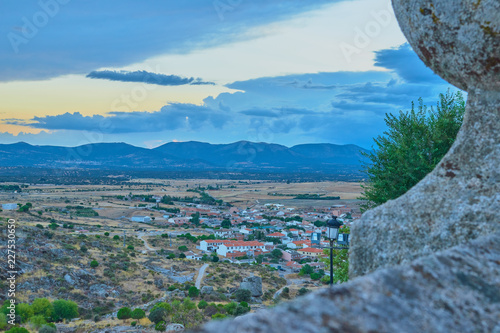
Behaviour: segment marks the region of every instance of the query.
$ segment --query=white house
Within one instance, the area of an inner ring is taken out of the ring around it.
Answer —
[[[19,206],[15,203],[5,203],[7,204],[2,204],[2,209],[5,210],[16,210],[18,207]]]
[[[200,250],[207,251],[205,252],[210,252],[217,251],[220,245],[221,245],[225,243],[232,242],[228,240],[202,240],[200,243]]]
[[[131,219],[131,221],[136,222],[140,222],[144,223],[151,222],[151,218],[148,216],[133,216]]]
[[[220,245],[217,251],[218,254],[226,257],[227,253],[240,252],[246,252],[259,250],[262,251],[266,251],[265,244],[257,241],[234,241],[228,242]]]
[[[197,260],[201,260],[202,258],[202,256],[191,251],[186,251],[188,252],[184,252],[184,254],[186,257],[186,259]]]

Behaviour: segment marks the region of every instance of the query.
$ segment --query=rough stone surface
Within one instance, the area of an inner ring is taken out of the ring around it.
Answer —
[[[244,279],[240,284],[239,290],[240,289],[246,289],[250,291],[252,297],[259,297],[263,295],[262,288],[262,280],[260,277],[256,276],[252,276]]]
[[[214,288],[211,286],[203,286],[200,291],[201,296],[202,295],[206,295],[214,293]]]
[[[424,62],[444,79],[469,92],[464,123],[453,146],[434,171],[403,196],[364,214],[360,222],[351,228],[350,276],[355,278],[348,283],[321,290],[275,308],[239,317],[233,320],[209,322],[200,332],[397,332],[500,332],[500,222],[498,217],[500,206],[500,1],[494,0],[392,0],[399,23],[410,44]]]
[[[500,241],[500,233],[489,236],[484,236],[464,246],[458,246],[415,260],[411,264],[380,269],[373,273],[356,279],[350,282],[311,293],[292,302],[285,303],[270,310],[263,310],[231,320],[210,322],[197,332],[225,332],[229,333],[262,332],[272,333],[293,332],[307,333],[338,332],[463,332],[500,332]]]
[[[476,88],[500,91],[500,2],[496,0],[412,0],[393,0],[393,4],[400,27],[415,51],[424,62],[436,73],[449,82],[463,90],[470,91]]]
[[[414,49],[426,63],[445,79],[458,86],[469,90],[464,122],[455,142],[449,152],[431,173],[403,196],[365,213],[359,223],[353,226],[350,259],[350,277],[366,274],[380,267],[408,262],[416,258],[490,233],[500,228],[498,214],[500,208],[500,78],[498,58],[500,33],[493,37],[483,31],[486,25],[497,32],[500,16],[500,1],[456,1],[393,0],[395,11],[403,31]],[[486,70],[487,65],[493,58],[497,58],[496,65]],[[498,16],[495,22],[492,15]],[[436,14],[438,19],[431,19]]]

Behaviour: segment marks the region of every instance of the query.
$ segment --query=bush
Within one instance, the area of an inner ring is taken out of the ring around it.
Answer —
[[[303,287],[298,290],[298,295],[300,296],[304,295],[310,291],[311,290],[306,289],[308,288]]]
[[[113,240],[120,240],[120,236],[116,235],[114,237],[113,235]]]
[[[91,268],[95,268],[99,266],[99,264],[96,260],[92,260],[90,264],[90,265]]]
[[[127,307],[120,308],[117,314],[117,318],[120,319],[125,320],[131,318],[132,313],[131,309]]]
[[[179,245],[178,250],[184,252],[188,251],[188,250],[187,246],[182,245],[184,246],[180,246]]]
[[[166,331],[166,325],[164,321],[162,321],[158,323],[155,326],[155,330],[158,331]]]
[[[109,232],[105,232],[104,235],[105,237],[106,235],[106,237],[110,235],[110,233]]]
[[[14,327],[9,330],[5,332],[7,333],[31,333],[28,330],[22,327]]]
[[[134,327],[138,324],[137,323],[136,321],[132,321],[131,324],[132,327]]]
[[[129,250],[134,250],[134,246],[132,245],[128,245],[127,248]]]
[[[83,244],[80,248],[80,251],[84,253],[86,253],[88,250],[88,248],[84,245]]]
[[[250,290],[244,289],[240,289],[233,293],[233,295],[238,302],[250,302],[251,298],[251,294]]]
[[[205,309],[208,305],[208,304],[205,300],[201,300],[198,304],[198,308],[201,309]]]
[[[45,229],[44,228],[42,224],[36,224],[36,227],[41,229]]]
[[[245,307],[241,305],[237,305],[237,306],[234,311],[234,316],[237,316],[242,315],[250,311],[250,307]]]
[[[39,330],[38,333],[56,333],[57,331],[57,329],[53,327],[46,325],[42,326]]]
[[[311,279],[314,280],[318,280],[323,276],[319,273],[311,273],[310,276]]]
[[[152,310],[149,315],[148,318],[150,321],[156,324],[157,324],[163,321],[167,318],[168,314],[167,310],[165,308],[161,307],[157,307],[157,308]]]
[[[193,286],[189,288],[188,293],[189,297],[194,298],[198,296],[200,292],[199,289],[194,286]]]
[[[145,317],[145,311],[139,308],[137,308],[133,310],[131,316],[134,319],[141,319]]]
[[[186,255],[184,253],[180,253],[179,256],[179,258],[186,258]]]
[[[28,321],[30,317],[34,316],[34,312],[32,308],[29,304],[23,303],[21,303],[17,305],[15,309],[16,313],[20,318],[21,323],[24,323]]]
[[[44,317],[45,316],[39,315],[34,315],[36,316],[32,316],[29,320],[30,324],[36,329],[38,329],[47,323]]]
[[[211,316],[211,318],[215,320],[222,319],[223,319],[227,317],[225,314],[217,313]]]
[[[53,315],[54,321],[59,321],[63,319],[65,319],[70,320],[79,316],[78,310],[78,306],[75,302],[71,301],[61,300],[57,300],[53,302],[53,306],[54,310]]]

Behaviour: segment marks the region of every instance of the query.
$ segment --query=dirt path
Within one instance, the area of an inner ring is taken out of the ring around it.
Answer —
[[[146,239],[143,238],[144,234],[140,233],[142,234],[138,234],[138,238],[144,242],[144,245],[148,251],[155,251],[157,250],[153,248],[149,246],[149,245]]]
[[[195,285],[196,288],[200,289],[201,285],[201,282],[205,272],[206,268],[210,267],[209,266],[208,264],[204,264],[200,269],[198,275]]]

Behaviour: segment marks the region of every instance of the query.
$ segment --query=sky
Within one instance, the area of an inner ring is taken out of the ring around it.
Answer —
[[[74,146],[102,142],[124,142],[138,146],[152,148],[171,141],[200,141],[214,143],[229,143],[242,140],[275,143],[289,146],[306,143],[356,144],[367,149],[373,145],[373,139],[385,131],[384,114],[410,109],[412,101],[422,98],[427,105],[435,105],[439,94],[453,88],[427,68],[406,42],[388,0],[193,0],[187,1],[159,0],[139,1],[55,0],[23,1],[0,0],[0,78],[0,143],[26,142],[36,145]]]

